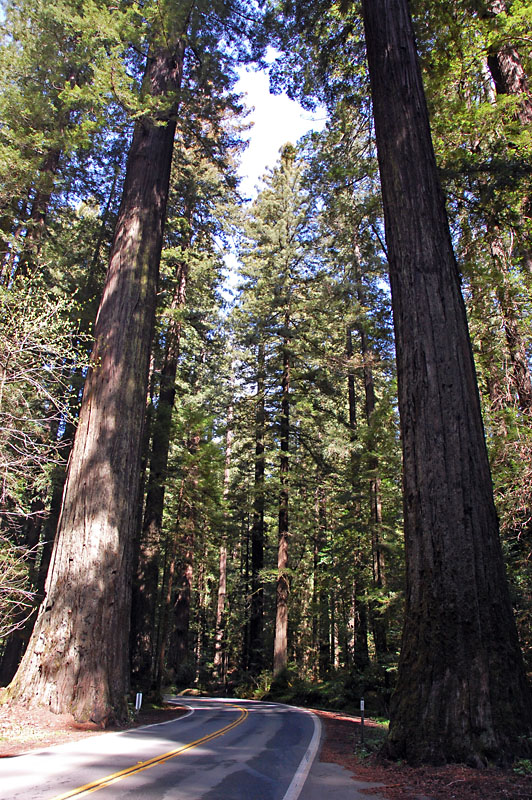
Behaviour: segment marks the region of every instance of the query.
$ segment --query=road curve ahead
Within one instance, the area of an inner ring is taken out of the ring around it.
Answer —
[[[310,713],[283,705],[256,701],[185,698],[188,714],[176,720],[116,734],[104,734],[25,755],[0,760],[0,800],[80,800],[96,794],[95,800],[230,800],[297,800],[317,750],[320,736],[319,720]]]

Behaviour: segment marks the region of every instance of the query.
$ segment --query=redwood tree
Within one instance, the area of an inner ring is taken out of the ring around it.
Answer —
[[[526,680],[505,576],[467,323],[441,188],[438,179],[423,88],[407,0],[363,0],[363,10],[385,218],[396,339],[400,413],[403,444],[405,537],[407,564],[405,621],[397,687],[391,712],[388,752],[415,762],[467,761],[477,764],[517,753],[531,730],[532,697]]]
[[[97,317],[91,370],[87,379],[44,600],[27,652],[11,687],[11,697],[49,706],[55,712],[71,712],[79,720],[92,719],[103,724],[126,716],[126,694],[128,687],[128,624],[130,601],[131,542],[138,515],[137,510],[142,434],[159,265],[166,210],[174,138],[186,53],[193,51],[191,69],[202,71],[204,62],[193,47],[201,40],[212,59],[218,59],[228,71],[227,88],[235,78],[230,65],[249,58],[250,29],[257,16],[254,7],[243,0],[228,7],[224,2],[144,3],[142,17],[125,15],[125,36],[134,35],[127,66],[131,69],[132,53],[147,52],[145,72],[139,97],[130,99],[136,118],[105,288]],[[132,82],[124,67],[122,91]],[[134,32],[129,24],[133,19],[140,29]],[[225,55],[232,48],[232,61]]]
[[[72,713],[76,719],[105,723],[114,718],[125,718],[128,681],[128,629],[131,544],[136,518],[142,431],[157,282],[175,128],[175,99],[182,75],[184,48],[184,30],[172,52],[160,46],[149,54],[144,81],[144,91],[153,97],[173,96],[174,102],[155,118],[146,116],[137,122],[129,153],[122,202],[116,227],[105,288],[96,321],[92,366],[85,385],[80,418],[64,494],[62,511],[43,602],[27,651],[9,691],[12,697],[48,705],[55,713]]]

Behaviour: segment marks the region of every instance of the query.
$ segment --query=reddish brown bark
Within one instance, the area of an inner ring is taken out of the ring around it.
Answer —
[[[86,382],[79,422],[64,494],[61,516],[43,602],[30,644],[10,690],[12,697],[44,705],[58,713],[72,713],[78,721],[90,719],[103,723],[126,716],[126,695],[128,687],[128,648],[131,548],[136,520],[142,433],[158,273],[166,208],[175,125],[172,117],[175,107],[158,122],[145,117],[136,123],[128,160],[123,195],[112,248],[106,283],[96,322],[92,366]],[[177,56],[161,50],[149,56],[144,85],[148,94],[162,96],[177,89],[180,83],[183,51]]]
[[[279,523],[278,534],[278,561],[277,566],[278,572],[276,590],[276,612],[273,669],[274,676],[278,675],[286,668],[288,660],[288,601],[290,586],[287,573],[288,563],[289,511],[289,489],[288,485],[289,477],[290,387],[290,370],[289,341],[285,339],[283,346],[283,363],[280,429],[280,445],[281,449],[280,466]],[[285,321],[285,330],[290,326],[288,317]]]
[[[506,94],[520,96],[521,100],[517,114],[519,120],[524,126],[532,122],[532,95],[529,88],[528,79],[519,52],[513,43],[505,42],[494,48],[488,56],[488,64],[495,86],[497,94]],[[507,4],[502,0],[489,0],[486,4],[485,16],[494,18],[507,11]]]
[[[426,106],[407,0],[363,0],[363,9],[385,219],[396,340],[399,400],[403,448],[405,536],[407,578],[405,620],[397,688],[391,712],[388,753],[414,761],[464,760],[479,763],[527,749],[521,737],[531,733],[532,700],[525,676],[504,570],[467,322],[433,150]]]
[[[261,574],[264,564],[264,521],[265,499],[264,490],[265,468],[265,447],[264,443],[265,425],[265,354],[264,342],[260,341],[258,348],[257,377],[257,390],[255,410],[255,452],[253,514],[251,533],[251,596],[249,630],[249,651],[247,658],[250,670],[256,675],[260,672],[264,662],[263,645],[263,627],[264,589]]]
[[[215,630],[214,655],[213,665],[215,674],[219,679],[223,677],[224,622],[226,601],[227,583],[227,537],[225,532],[219,548],[219,576]],[[232,402],[228,408],[224,473],[223,488],[223,496],[224,504],[227,504],[230,485],[230,472],[233,436],[232,428],[234,408]],[[226,510],[224,523],[227,527],[228,519]]]

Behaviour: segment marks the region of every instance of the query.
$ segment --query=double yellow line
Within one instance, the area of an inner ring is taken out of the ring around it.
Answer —
[[[70,798],[79,798],[111,785],[122,779],[139,773],[154,766],[161,764],[189,750],[223,735],[244,722],[248,715],[248,711],[239,706],[230,706],[241,712],[239,717],[231,723],[216,731],[194,741],[156,757],[117,772],[53,798],[50,800],[66,800]]]

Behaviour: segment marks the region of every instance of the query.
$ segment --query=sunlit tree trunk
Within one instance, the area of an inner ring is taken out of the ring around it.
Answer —
[[[279,523],[278,536],[278,552],[276,598],[276,612],[273,669],[274,676],[279,674],[286,668],[288,660],[288,611],[289,581],[287,573],[288,561],[289,513],[288,505],[289,501],[289,444],[290,422],[289,418],[290,406],[290,368],[289,341],[285,338],[283,346],[283,363],[280,432],[280,445],[281,449],[280,466]],[[289,325],[289,320],[285,319],[285,330]]]
[[[497,300],[498,298],[511,367],[512,387],[521,411],[532,412],[532,385],[528,355],[520,323],[520,312],[515,300],[510,278],[508,264],[508,254],[503,242],[500,237],[496,237],[490,242],[491,253],[497,267],[496,284]]]
[[[142,433],[159,264],[167,200],[175,126],[175,107],[165,119],[141,118],[136,124],[129,153],[122,201],[115,231],[106,283],[96,322],[92,366],[87,379],[65,490],[59,527],[46,586],[46,593],[29,646],[10,690],[11,697],[46,706],[56,713],[71,713],[79,720],[93,720],[103,725],[115,719],[126,719],[129,669],[128,648],[130,598],[131,545],[136,521]],[[149,55],[144,84],[146,93],[162,97],[180,86],[184,47],[174,53],[160,50]]]

